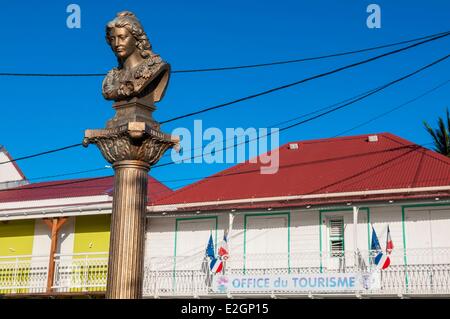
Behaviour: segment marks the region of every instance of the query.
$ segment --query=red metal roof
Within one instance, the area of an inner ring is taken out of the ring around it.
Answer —
[[[279,148],[280,168],[276,174],[260,174],[261,163],[242,163],[183,188],[153,203],[155,205],[164,205],[280,196],[318,194],[406,188],[441,186],[450,185],[450,158],[429,150],[389,133],[378,133],[378,142],[369,142],[366,135],[293,142],[284,145]],[[424,197],[450,195],[448,192],[436,192],[436,194],[421,195]],[[319,203],[325,200],[298,201],[302,204],[309,202]],[[348,199],[329,199],[325,202],[340,202]],[[417,197],[417,195],[400,195],[401,199]],[[298,149],[289,149],[291,143],[298,143]],[[265,205],[261,203],[255,206]]]
[[[0,190],[0,202],[30,201],[37,200],[62,198],[88,196],[105,195],[112,195],[114,179],[112,175],[104,178],[88,178],[36,183],[12,189]],[[148,175],[148,198],[149,202],[168,195],[173,191],[152,177]]]

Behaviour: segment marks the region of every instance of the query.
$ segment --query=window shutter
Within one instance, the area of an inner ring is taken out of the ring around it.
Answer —
[[[334,220],[330,220],[330,237],[333,238],[342,238],[344,237],[343,230],[343,219],[332,219]]]
[[[340,256],[342,256],[342,254],[344,250],[344,223],[343,218],[334,218],[329,220],[329,229],[330,249],[331,255],[335,257]]]

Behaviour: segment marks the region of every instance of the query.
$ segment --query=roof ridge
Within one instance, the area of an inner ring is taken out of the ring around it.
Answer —
[[[323,142],[333,142],[339,140],[352,140],[373,135],[378,135],[383,136],[387,134],[391,134],[392,133],[385,132],[382,132],[378,133],[371,133],[355,135],[343,136],[338,136],[326,138],[313,139],[307,140],[302,140],[292,141],[286,144],[293,143],[298,143],[309,144]]]

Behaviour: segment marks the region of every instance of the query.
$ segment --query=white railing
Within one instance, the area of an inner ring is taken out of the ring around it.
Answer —
[[[306,276],[320,274],[343,274],[348,273],[367,274],[376,273],[379,283],[376,287],[369,290],[337,291],[338,295],[392,295],[396,296],[409,295],[450,295],[450,248],[436,248],[432,250],[424,249],[413,249],[405,251],[397,249],[390,254],[391,265],[386,269],[378,270],[372,261],[378,252],[372,251],[348,251],[340,253],[335,253],[306,251],[294,254],[257,254],[242,256],[232,256],[226,261],[224,274],[230,276],[264,276],[301,275]],[[151,297],[176,296],[195,296],[218,295],[214,292],[212,282],[215,276],[201,270],[202,256],[195,258],[183,256],[179,257],[155,257],[146,261],[146,266],[144,284],[144,295]],[[293,295],[299,294],[297,290],[281,289],[274,289],[268,294]],[[312,289],[305,294],[319,294],[336,293],[336,291],[317,290]],[[267,295],[268,291],[241,292],[238,294],[262,294]]]
[[[46,287],[48,271],[49,257],[47,256],[38,256],[20,255],[22,256],[6,257],[0,257],[0,294],[17,293],[31,293],[44,292]]]
[[[67,255],[55,254],[55,273],[53,285],[53,290],[57,292],[76,292],[99,291],[104,291],[106,288],[108,257],[108,253],[80,253],[76,254]]]
[[[376,252],[370,251],[332,253],[306,251],[294,254],[257,254],[242,256],[231,255],[226,263],[223,275],[232,276],[307,276],[321,274],[325,275],[350,273],[363,274],[377,273],[379,283],[374,289],[355,291],[332,291],[341,295],[349,294],[378,295],[392,295],[396,296],[407,295],[450,295],[450,248],[436,248],[432,250],[426,249],[410,249],[405,252],[400,249],[394,250],[390,256],[391,264],[386,270],[377,271],[373,261]],[[208,272],[202,255],[195,256],[155,257],[146,259],[144,270],[144,297],[206,296],[221,296],[213,288],[213,281],[217,275],[212,275]],[[107,253],[83,253],[85,254],[55,255],[55,268],[52,292],[83,292],[104,291],[106,286],[108,257]],[[0,257],[0,294],[46,292],[48,265],[48,256],[17,256],[15,257]],[[326,294],[332,292],[321,289],[304,292],[281,288],[272,290],[270,294],[290,295],[313,294]],[[250,294],[261,294],[268,295],[267,291],[240,292],[243,296]]]

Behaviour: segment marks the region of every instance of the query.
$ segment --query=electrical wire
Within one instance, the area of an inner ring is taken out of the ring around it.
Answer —
[[[408,46],[381,54],[370,58],[341,67],[300,80],[287,84],[266,90],[261,92],[223,103],[213,106],[201,109],[197,111],[191,112],[183,115],[177,116],[167,120],[160,122],[160,124],[163,124],[200,114],[221,108],[258,97],[282,90],[317,79],[324,77],[358,66],[395,54],[405,51],[429,42],[437,40],[450,35],[450,32],[428,39],[422,41]]]
[[[281,132],[303,124],[314,120],[353,104],[366,98],[391,86],[406,79],[448,59],[450,55],[446,55],[406,75],[394,80],[387,83],[371,91],[348,102],[309,118],[279,129],[278,131]],[[250,139],[240,143],[227,147],[221,149],[217,152],[221,152],[232,147],[235,147],[243,144],[247,144],[252,141],[257,140],[263,137],[269,136],[273,133],[270,132],[261,136],[260,136],[255,139]],[[166,163],[160,164],[153,166],[153,170],[155,168],[171,165],[176,163],[172,161]],[[202,154],[181,160],[181,162],[204,156]]]
[[[398,53],[429,42],[434,41],[447,36],[450,35],[450,32],[443,32],[436,36],[432,37],[426,37],[427,39],[417,43],[395,50],[361,61],[354,63],[323,73],[297,81],[292,83],[277,87],[261,92],[214,106],[205,108],[200,110],[175,117],[161,122],[160,124],[168,123],[173,121],[203,113],[248,100],[294,86],[316,79],[323,77],[354,67],[377,60],[384,57]],[[79,143],[47,151],[22,157],[8,161],[0,162],[0,165],[27,159],[60,151],[75,147],[81,146],[83,143]]]
[[[44,155],[45,155],[61,151],[77,147],[82,146],[82,143],[77,143],[79,144],[74,144],[70,145],[55,149],[53,149],[30,155],[17,158],[6,161],[0,162],[0,165],[10,163],[19,161]]]
[[[404,76],[389,82],[375,90],[372,90],[365,94],[353,100],[336,107],[330,110],[321,113],[313,117],[293,124],[280,129],[278,131],[284,131],[305,123],[316,119],[326,115],[337,110],[353,104],[374,94],[385,89],[390,86],[404,80],[429,68],[447,59],[450,55],[447,55],[410,73]],[[15,190],[23,190],[37,188],[49,187],[53,187],[63,185],[73,184],[86,182],[94,180],[98,180],[111,177],[112,176],[105,176],[96,178],[83,180],[63,182],[50,185],[44,185],[32,187],[28,187],[24,186],[19,188],[13,189],[8,189],[0,190],[0,192]],[[248,144],[250,142],[254,140],[258,140],[263,137],[269,136],[273,133],[270,132],[261,136],[260,136],[255,139],[247,140],[241,143],[227,147],[223,148],[219,152],[234,147],[244,144]],[[156,165],[152,167],[152,169],[166,166],[176,164],[176,162],[172,161],[170,162]],[[187,159],[183,159],[181,162],[199,157],[200,156],[194,156]]]
[[[243,69],[256,68],[279,65],[297,63],[338,57],[372,51],[381,49],[400,45],[418,41],[430,38],[450,32],[446,31],[411,39],[392,43],[386,44],[365,48],[348,51],[333,53],[317,56],[286,60],[255,64],[219,67],[175,70],[170,72],[174,74],[181,73],[195,73],[204,72],[223,71]],[[107,73],[0,73],[0,76],[31,77],[94,77],[105,76]]]
[[[370,118],[370,119],[351,128],[343,131],[332,137],[337,137],[352,131],[363,126],[368,124],[389,114],[399,109],[420,99],[433,92],[446,85],[450,82],[450,80],[446,80],[446,81],[428,90],[420,95],[413,98],[397,106],[392,108],[385,112],[381,113],[374,117]]]
[[[342,135],[376,120],[401,108],[418,100],[448,84],[450,80],[446,80],[423,93],[393,108],[374,117],[358,125],[353,127],[331,137],[334,138]],[[329,109],[342,104],[353,100],[366,94],[376,90],[381,87],[379,87],[357,95],[351,98],[346,99],[342,101],[296,117],[292,119],[282,121],[268,126],[269,127],[277,127],[278,125],[287,123],[305,117],[309,115],[315,114],[321,111]],[[52,175],[30,178],[26,179],[29,181],[46,179],[67,176],[99,171],[100,171],[112,168],[109,166],[104,167],[92,169]],[[191,178],[170,180],[161,181],[164,182],[175,182],[200,179],[206,177],[199,177],[195,178]],[[163,157],[170,156],[170,153],[166,153]],[[189,149],[190,151],[202,148],[197,148]],[[221,141],[214,144],[221,144],[224,142]],[[228,139],[224,141],[232,140]],[[420,144],[423,145],[428,145],[426,144]],[[234,140],[234,136],[232,139]]]

